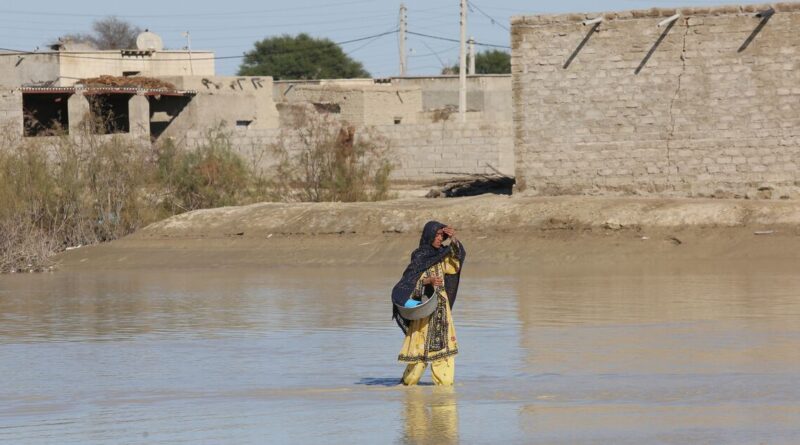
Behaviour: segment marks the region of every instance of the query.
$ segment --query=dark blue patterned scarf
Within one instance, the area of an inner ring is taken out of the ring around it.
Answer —
[[[410,262],[399,281],[394,287],[392,291],[393,313],[392,317],[405,334],[411,321],[402,318],[397,310],[396,305],[403,306],[412,294],[421,275],[429,268],[442,261],[452,252],[456,255],[462,266],[465,258],[465,251],[460,242],[454,241],[448,246],[443,246],[438,249],[434,248],[432,244],[438,230],[447,226],[437,221],[430,221],[425,224],[420,240],[419,247],[412,252]],[[445,288],[451,309],[455,301],[459,284],[461,267],[457,274],[445,275]]]

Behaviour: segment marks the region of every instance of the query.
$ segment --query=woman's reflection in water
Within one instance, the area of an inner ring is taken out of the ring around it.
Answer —
[[[405,391],[405,413],[404,432],[401,443],[406,444],[454,444],[458,443],[458,417],[456,393],[453,387],[443,386],[435,387],[408,387]]]

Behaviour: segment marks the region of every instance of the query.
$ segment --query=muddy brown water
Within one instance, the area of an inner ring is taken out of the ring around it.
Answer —
[[[793,267],[764,263],[651,264],[632,261],[628,266],[567,264],[543,269],[466,267],[454,314],[461,352],[457,358],[455,388],[431,387],[428,373],[416,389],[396,386],[403,368],[395,360],[403,337],[391,322],[388,292],[401,271],[386,267],[148,270],[0,276],[0,441],[4,443],[44,444],[235,443],[469,443],[618,444],[665,443],[800,444],[800,276]]]

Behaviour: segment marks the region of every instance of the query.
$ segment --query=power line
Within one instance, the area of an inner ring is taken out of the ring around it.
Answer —
[[[446,68],[447,64],[439,57],[439,53],[435,52],[425,41],[420,39],[420,42],[430,51],[432,52],[427,55],[431,55],[431,54],[435,56],[442,66],[442,68]],[[439,51],[442,52],[446,52],[444,49],[443,51]]]
[[[60,57],[76,59],[99,60],[112,60],[106,57],[86,56],[79,54],[94,54],[94,52],[85,52],[65,53],[59,53]],[[362,37],[338,42],[331,42],[335,45],[343,45],[356,42],[373,39],[398,32],[395,28],[394,30],[369,36]],[[42,53],[4,48],[0,48],[0,51],[9,51],[9,53],[1,54],[0,56],[19,56],[39,54],[53,54],[49,52]],[[245,54],[240,55],[230,56],[198,57],[191,58],[194,61],[235,59],[244,58]],[[309,47],[271,53],[270,55],[285,54],[307,51],[319,51],[325,49],[316,47],[313,48]],[[154,59],[148,61],[150,62],[162,62],[179,61],[186,62],[189,58],[167,58],[163,59]]]
[[[152,18],[175,17],[214,17],[231,16],[261,14],[267,13],[272,14],[287,11],[306,11],[310,8],[307,6],[297,6],[299,7],[262,10],[255,10],[231,12],[188,13],[164,14],[135,15],[118,14],[86,14],[62,12],[31,11],[11,10],[0,10],[0,13],[7,14],[48,16],[67,17],[91,17],[102,18],[112,16],[120,18]],[[355,0],[357,1],[331,3],[326,5],[315,6],[314,9],[333,7],[338,8],[346,5],[368,3],[373,3],[373,0]]]
[[[373,43],[383,37],[387,35],[392,34],[399,32],[400,31],[396,29],[394,29],[377,35],[368,40],[367,42],[345,53],[349,55]]]
[[[552,14],[554,10],[538,10],[514,8],[509,8],[492,6],[485,9],[493,11],[503,11],[518,15],[543,14]],[[625,0],[628,1],[648,1],[646,0]],[[711,1],[717,1],[713,0]]]
[[[491,16],[486,13],[476,5],[472,2],[468,0],[468,5],[476,10],[481,14],[490,20],[493,25],[496,25],[509,32],[510,32],[510,29]]]
[[[460,43],[459,39],[455,39],[437,36],[409,31],[407,31],[407,34],[434,39],[452,42]],[[511,49],[511,46],[484,43],[481,43],[476,41],[475,45],[490,47],[500,48],[507,49]]]
[[[197,39],[193,38],[193,42],[213,42],[207,45],[212,46],[216,48],[221,47],[212,43],[214,42],[228,41],[235,40],[254,39],[261,40],[268,37],[264,35],[233,35],[222,37],[210,37],[205,34],[201,34]],[[315,33],[332,33],[342,31],[364,30],[377,31],[375,28],[384,28],[389,24],[385,23],[377,23],[364,26],[353,26],[347,27],[314,29]],[[160,32],[160,29],[155,31]]]
[[[338,24],[342,23],[342,19],[326,19],[328,20],[293,22],[289,23],[280,21],[276,23],[263,22],[255,25],[239,25],[235,26],[236,30],[269,29]],[[218,32],[230,32],[231,26],[193,26],[167,27],[149,26],[149,29],[162,33],[184,30],[189,27],[195,32],[203,31],[206,34]],[[53,25],[44,25],[50,33],[54,31],[59,33],[82,32],[77,26],[70,28],[58,28]],[[382,14],[366,15],[355,17],[360,21],[371,21],[375,19],[393,17],[395,15],[383,13]],[[2,29],[8,29],[26,31],[36,31],[41,33],[42,27],[20,27],[3,25]]]
[[[413,54],[408,57],[419,58],[430,57],[434,56],[438,57],[440,54],[452,51],[458,48],[458,46],[453,46],[437,51],[432,50],[423,40],[419,41],[428,48],[431,52],[423,54]],[[444,63],[440,58],[440,62],[445,65]]]
[[[262,23],[255,25],[238,25],[234,28],[238,30],[249,29],[284,28],[310,26],[333,24],[343,23],[341,19],[330,19],[332,20],[314,21],[316,22],[308,21],[296,22],[290,23],[280,22],[272,24],[270,23]],[[219,27],[197,26],[192,28],[193,31],[216,32],[225,32],[230,31],[230,27]],[[394,14],[384,14],[367,15],[355,17],[359,20],[371,20],[381,18],[393,17]],[[150,27],[162,32],[178,31],[186,27],[174,28],[165,27],[161,28]]]

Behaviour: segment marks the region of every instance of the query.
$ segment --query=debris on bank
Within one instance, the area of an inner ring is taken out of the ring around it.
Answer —
[[[175,90],[175,85],[169,82],[154,78],[141,76],[124,77],[107,75],[102,75],[98,77],[82,79],[75,83],[88,87],[123,87],[149,89],[156,89]]]
[[[426,196],[429,198],[474,196],[485,194],[494,194],[511,195],[513,187],[515,183],[515,178],[507,175],[497,173],[495,174],[473,174],[456,178],[452,178],[442,182],[438,183],[436,188],[431,189]]]

